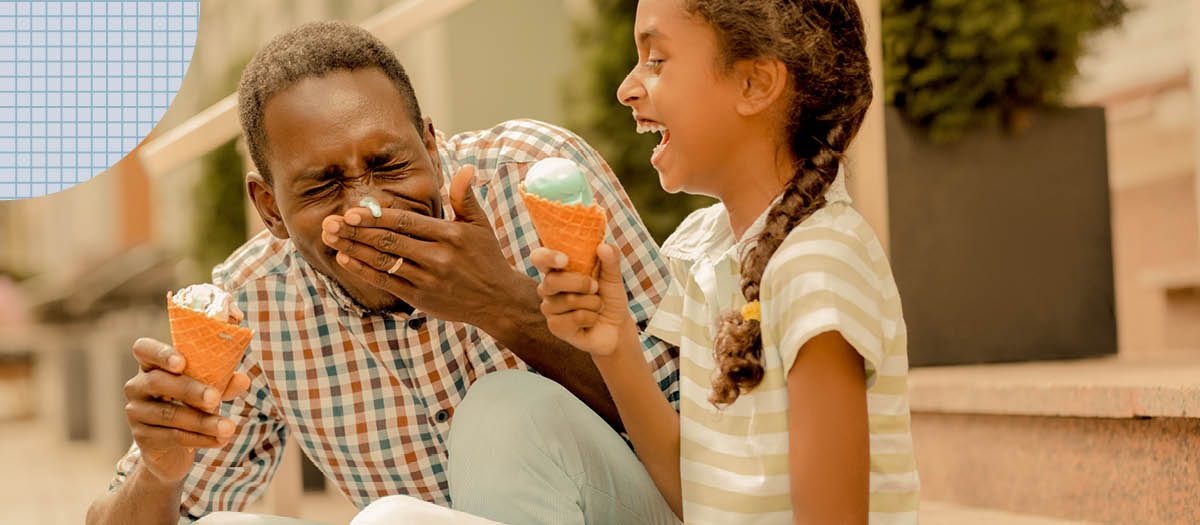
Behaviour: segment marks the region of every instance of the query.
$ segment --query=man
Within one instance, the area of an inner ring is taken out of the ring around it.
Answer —
[[[660,523],[674,518],[652,514],[645,498],[661,497],[626,444],[597,414],[619,428],[615,407],[590,359],[550,335],[540,312],[533,267],[526,258],[538,242],[516,189],[531,163],[548,156],[565,156],[581,163],[610,219],[609,241],[622,249],[632,314],[645,325],[669,278],[655,247],[609,168],[581,139],[561,129],[531,121],[510,121],[490,130],[443,138],[422,115],[408,78],[390,49],[361,29],[344,23],[307,24],[270,42],[245,68],[239,91],[240,119],[258,173],[247,174],[247,189],[267,229],[213,270],[213,283],[233,293],[256,335],[227,391],[218,392],[182,375],[183,357],[163,343],[143,338],[132,347],[142,371],[126,385],[127,417],[136,442],[119,464],[109,491],[89,508],[89,524],[187,523],[216,511],[239,510],[264,492],[287,440],[294,437],[304,452],[360,508],[386,495],[404,494],[510,523]],[[677,366],[664,343],[643,335],[647,359],[667,397],[677,400]],[[384,208],[378,218],[359,205],[369,195]]]

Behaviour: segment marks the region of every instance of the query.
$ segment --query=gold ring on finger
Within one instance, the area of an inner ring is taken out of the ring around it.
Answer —
[[[386,272],[393,275],[397,272],[404,262],[404,257],[398,257],[397,260],[391,268]]]

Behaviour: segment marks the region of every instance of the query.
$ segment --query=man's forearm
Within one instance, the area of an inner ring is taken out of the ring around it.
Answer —
[[[144,470],[141,465],[136,465],[123,484],[97,499],[87,510],[86,525],[175,525],[179,520],[179,512],[183,482],[163,483]]]
[[[617,409],[599,372],[589,355],[564,342],[549,331],[544,316],[540,310],[540,299],[536,291],[537,282],[520,275],[522,282],[516,286],[516,292],[508,298],[503,314],[489,316],[489,321],[478,326],[544,376],[559,383],[590,407],[618,431],[624,430]]]

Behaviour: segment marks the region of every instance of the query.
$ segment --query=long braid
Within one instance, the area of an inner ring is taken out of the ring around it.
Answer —
[[[788,183],[780,200],[769,210],[764,228],[741,259],[741,291],[747,302],[759,301],[761,282],[768,262],[793,228],[826,204],[824,193],[836,178],[843,154],[828,147],[822,147],[819,152],[804,163],[798,172]],[[763,379],[761,324],[759,320],[743,318],[740,311],[722,313],[719,319],[719,331],[714,342],[716,363],[719,372],[713,382],[710,402],[718,405],[733,403],[741,393],[757,386]]]
[[[777,58],[786,64],[791,76],[791,100],[785,136],[796,164],[794,176],[788,181],[778,202],[768,212],[764,229],[741,255],[741,291],[747,302],[759,301],[762,279],[768,263],[791,230],[826,204],[825,193],[837,177],[846,150],[860,127],[872,99],[870,69],[865,46],[865,29],[855,0],[691,0],[687,8],[711,24],[718,38],[727,67],[739,60],[766,57]],[[717,405],[733,403],[742,393],[756,387],[763,379],[761,322],[735,311],[722,314],[718,320],[718,332],[714,342],[714,358],[718,371],[709,401]]]

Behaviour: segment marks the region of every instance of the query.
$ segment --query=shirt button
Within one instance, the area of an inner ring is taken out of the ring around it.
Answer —
[[[435,418],[438,423],[444,423],[449,420],[452,414],[452,409],[442,409],[435,414]]]
[[[411,317],[407,322],[408,327],[415,330],[420,328],[424,325],[426,320],[425,317]]]

